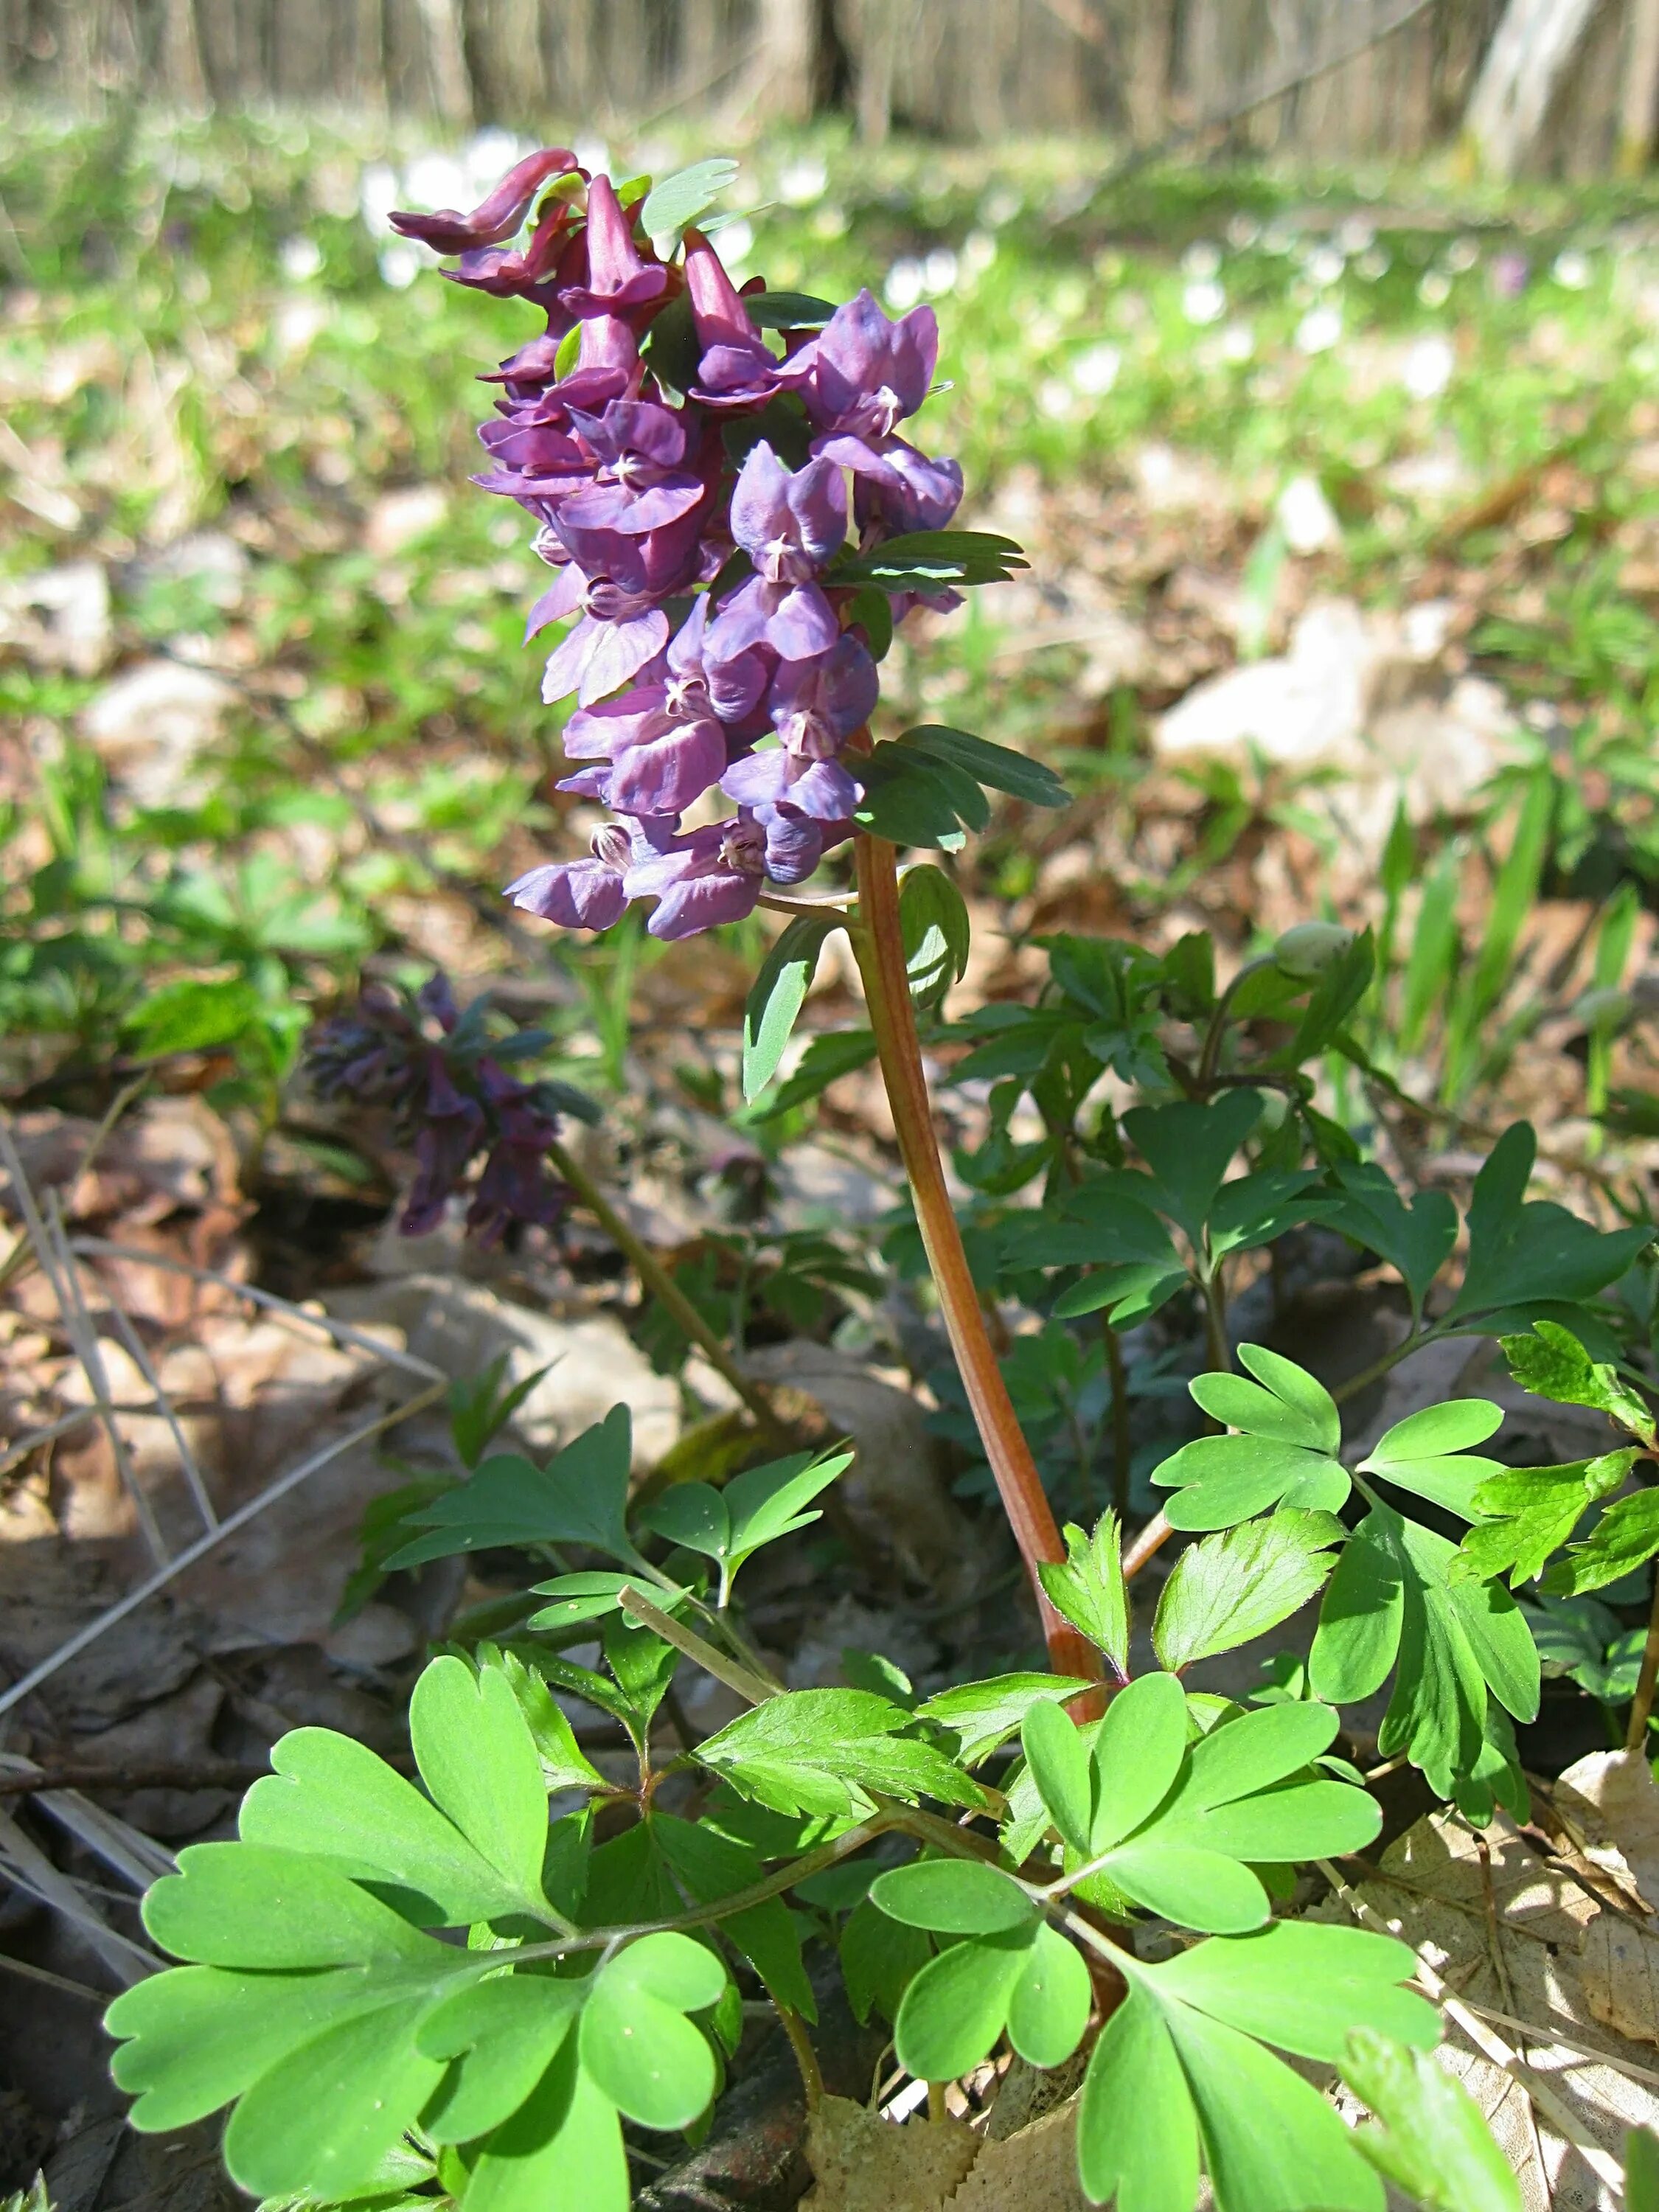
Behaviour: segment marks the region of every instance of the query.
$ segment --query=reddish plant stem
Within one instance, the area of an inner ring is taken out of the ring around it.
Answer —
[[[884,841],[861,835],[856,840],[860,909],[853,941],[865,988],[872,1027],[926,1254],[939,1295],[941,1312],[978,1431],[1042,1614],[1050,1663],[1056,1671],[1093,1681],[1102,1678],[1101,1659],[1094,1647],[1053,1609],[1041,1589],[1037,1564],[1064,1560],[1065,1547],[1001,1376],[946,1187],[935,1136],[908,984],[901,927],[895,848]]]

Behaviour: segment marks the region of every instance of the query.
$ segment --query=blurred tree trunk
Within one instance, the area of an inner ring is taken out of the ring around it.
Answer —
[[[1557,90],[1582,41],[1597,0],[1510,0],[1487,52],[1469,105],[1466,126],[1483,167],[1502,180],[1512,178],[1540,137]]]
[[[208,88],[193,0],[167,0],[161,33],[159,69],[168,98],[191,107],[204,106],[208,98]]]
[[[1619,167],[1626,175],[1637,175],[1648,165],[1655,144],[1656,108],[1659,106],[1659,0],[1632,0],[1620,116]]]
[[[817,75],[817,11],[813,0],[759,0],[757,32],[759,50],[757,70],[759,107],[767,115],[787,120],[804,120],[812,112]]]
[[[425,38],[427,70],[434,111],[446,122],[462,125],[473,118],[474,105],[462,33],[460,0],[416,0]]]

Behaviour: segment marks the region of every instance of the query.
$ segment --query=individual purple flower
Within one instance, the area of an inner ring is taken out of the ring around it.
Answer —
[[[562,510],[566,519],[580,527],[613,530],[636,536],[680,519],[705,496],[705,487],[700,477],[682,467],[687,445],[684,421],[665,407],[640,400],[616,399],[598,416],[572,407],[569,418],[592,458],[589,489],[574,493]]]
[[[719,780],[723,789],[743,807],[755,811],[764,820],[770,820],[769,809],[787,805],[803,818],[824,824],[849,818],[860,798],[859,787],[848,769],[834,758],[806,758],[795,754],[781,745],[751,754],[727,767]]]
[[[703,704],[722,722],[742,728],[750,720],[767,688],[768,662],[763,652],[750,647],[722,658],[715,657],[708,640],[710,600],[706,593],[694,599],[691,611],[671,641],[665,657],[667,689],[675,711],[688,714],[700,711]]]
[[[640,685],[574,714],[563,734],[564,750],[572,759],[607,759],[611,764],[608,775],[594,783],[594,793],[617,811],[639,816],[678,816],[719,781],[728,757],[725,730],[712,714],[659,683]],[[578,778],[559,787],[570,789]]]
[[[649,933],[661,939],[675,940],[717,925],[744,919],[757,904],[766,872],[767,834],[764,826],[740,816],[735,819],[701,828],[673,838],[668,849],[629,868],[623,886],[629,898],[655,897],[659,902],[647,924]]]
[[[660,264],[646,263],[635,241],[631,225],[607,176],[595,175],[588,185],[586,216],[586,284],[568,286],[560,295],[562,306],[579,319],[618,316],[657,299],[667,288],[667,271]]]
[[[461,252],[458,269],[443,272],[452,281],[498,297],[535,296],[550,276],[555,280],[554,303],[561,264],[581,258],[580,234],[572,234],[573,211],[567,203],[554,201],[543,213],[529,240],[521,249],[499,244],[474,247]],[[563,329],[568,330],[574,319],[566,313],[561,319]]]
[[[815,424],[826,434],[878,441],[891,436],[899,421],[919,410],[932,385],[939,351],[938,320],[931,307],[917,307],[896,321],[887,317],[867,288],[837,310],[819,336],[803,347],[780,372],[781,380],[799,391]]]
[[[717,409],[752,408],[764,404],[780,387],[779,362],[767,347],[714,248],[698,232],[688,232],[684,270],[701,357],[697,380],[691,395],[704,404]]]
[[[843,633],[828,652],[810,660],[783,660],[775,672],[768,703],[769,719],[787,750],[811,761],[825,759],[837,753],[844,742],[869,720],[878,700],[879,681],[876,664],[866,646],[858,637]]]
[[[951,459],[939,460],[923,454],[902,440],[893,436],[877,445],[850,436],[815,441],[815,451],[854,473],[854,516],[861,533],[897,534],[945,528],[954,514],[963,495],[963,483],[960,465]]]
[[[839,633],[834,611],[816,577],[845,541],[848,514],[845,486],[840,470],[830,461],[813,460],[794,473],[786,468],[769,444],[762,440],[746,458],[732,495],[731,515],[733,538],[750,556],[756,574],[724,602],[711,631],[710,646],[723,657],[764,642],[785,659],[803,659],[829,650]]]
[[[571,173],[578,167],[574,152],[564,149],[545,149],[526,157],[508,172],[489,194],[466,216],[450,209],[424,215],[409,211],[395,211],[389,216],[392,228],[402,235],[422,240],[440,253],[463,253],[470,249],[499,243],[517,231],[537,191],[549,178]]]
[[[564,927],[604,931],[618,921],[629,902],[623,883],[634,851],[629,833],[620,824],[610,823],[593,834],[588,857],[574,861],[543,864],[521,875],[506,887],[504,894],[520,909]]]

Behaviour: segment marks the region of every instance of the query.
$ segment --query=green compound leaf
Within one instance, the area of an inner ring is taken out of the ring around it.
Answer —
[[[1193,1380],[1190,1393],[1204,1410],[1240,1433],[1200,1438],[1185,1446],[1153,1472],[1154,1483],[1177,1490],[1165,1510],[1172,1527],[1194,1532],[1231,1528],[1280,1503],[1298,1511],[1336,1513],[1346,1501],[1352,1486],[1348,1473],[1335,1455],[1340,1442],[1340,1418],[1328,1393],[1304,1370],[1264,1347],[1244,1344],[1238,1355],[1252,1376],[1207,1374]]]
[[[699,161],[666,178],[649,192],[640,212],[640,221],[646,235],[655,240],[675,234],[696,222],[732,185],[738,174],[738,163],[728,158],[716,157]]]
[[[415,2034],[416,2046],[421,2056],[447,2062],[447,2072],[422,2118],[422,2130],[438,2143],[463,2143],[490,2133],[512,2116],[532,2093],[574,2022],[585,1993],[583,1984],[524,1973],[480,1982],[459,1991],[424,2013]]]
[[[932,592],[1009,580],[1013,571],[1029,566],[1017,542],[996,534],[951,530],[910,532],[891,538],[865,552],[847,554],[836,559],[828,580],[834,585],[873,584],[888,592]]]
[[[1089,1753],[1077,1727],[1057,1705],[1036,1705],[1027,1717],[1022,1730],[1022,1746],[1030,1774],[1063,1841],[1079,1856],[1088,1855],[1092,1831],[1092,1783]]]
[[[1493,2138],[1479,2107],[1462,2085],[1418,2048],[1412,2048],[1370,2026],[1353,2028],[1339,2056],[1343,2077],[1374,2114],[1378,2124],[1361,2125],[1352,2142],[1378,2171],[1428,2212],[1521,2212],[1522,2200],[1516,2176]],[[1638,2200],[1627,2189],[1626,2206],[1637,2212]]]
[[[636,1568],[643,1564],[626,1533],[624,1516],[631,1462],[631,1426],[629,1408],[620,1405],[557,1454],[544,1470],[516,1454],[489,1458],[469,1480],[416,1509],[406,1517],[409,1527],[426,1529],[385,1562],[387,1571],[443,1557],[494,1547],[573,1543],[589,1546]]]
[[[700,2117],[714,2094],[717,2069],[708,2039],[685,2015],[715,2005],[726,1988],[726,1971],[713,1950],[684,1935],[659,1932],[630,1943],[596,1974],[580,2016],[580,2046],[582,2069],[601,2093],[624,2114],[646,2126],[660,2130],[684,2129]]]
[[[1589,1460],[1553,1467],[1508,1469],[1480,1484],[1472,1503],[1481,1521],[1467,1534],[1448,1570],[1449,1581],[1484,1580],[1507,1574],[1512,1589],[1541,1575],[1551,1554],[1566,1544],[1589,1507],[1621,1487],[1638,1454],[1632,1447]]]
[[[872,1790],[915,1802],[926,1796],[958,1805],[977,1806],[984,1801],[977,1785],[933,1745],[900,1733],[912,1726],[914,1716],[872,1692],[822,1688],[775,1697],[736,1719],[696,1749],[697,1761],[727,1779],[738,1792],[780,1812],[860,1816],[872,1808]]]
[[[870,1887],[870,1900],[890,1918],[915,1927],[952,1935],[970,1936],[999,1934],[1025,1926],[1036,1911],[1028,1895],[1012,1878],[983,1862],[937,1858],[918,1861],[879,1875]],[[1074,1737],[1077,1730],[1061,1715],[1058,1717]],[[1038,1708],[1039,1711],[1059,1713],[1054,1706]]]
[[[841,924],[837,919],[798,915],[791,921],[769,948],[747,997],[743,1024],[741,1072],[744,1101],[751,1103],[767,1086],[776,1071],[812,981],[823,944]]]
[[[945,726],[921,725],[903,732],[899,744],[969,775],[976,781],[1030,804],[1051,809],[1066,805],[1070,795],[1058,776],[1044,763],[971,733]],[[890,554],[894,540],[881,550]]]
[[[1655,1416],[1643,1400],[1621,1380],[1614,1365],[1594,1360],[1571,1330],[1546,1318],[1534,1322],[1532,1334],[1504,1337],[1499,1341],[1512,1375],[1528,1391],[1560,1403],[1579,1405],[1598,1410],[1651,1446],[1655,1443]]]
[[[1035,1705],[1046,1700],[1062,1704],[1091,1686],[1083,1679],[1022,1672],[957,1686],[936,1693],[916,1709],[915,1717],[950,1729],[958,1739],[957,1758],[963,1765],[972,1767],[1017,1733]]]
[[[616,2109],[580,2065],[576,2037],[566,2038],[532,2098],[487,2140],[466,2184],[465,2200],[471,2212],[628,2212],[630,2197],[627,2158]]]
[[[1310,1681],[1316,1695],[1340,1704],[1372,1695],[1398,1662],[1395,1691],[1378,1738],[1382,1757],[1403,1751],[1441,1796],[1450,1796],[1475,1773],[1487,1744],[1487,1692],[1519,1720],[1535,1717],[1540,1695],[1540,1662],[1526,1619],[1501,1583],[1449,1581],[1455,1548],[1445,1540],[1379,1504],[1352,1536],[1327,1590],[1310,1661]]]
[[[868,2020],[873,2008],[890,2021],[895,2018],[908,1983],[933,1955],[933,1947],[926,1933],[890,1918],[866,1899],[850,1913],[840,1939],[840,1959],[850,2008],[861,2024]]]
[[[1242,1088],[1227,1091],[1215,1103],[1202,1105],[1185,1100],[1158,1108],[1134,1108],[1122,1117],[1125,1130],[1152,1171],[1153,1186],[1146,1200],[1176,1221],[1195,1245],[1201,1243],[1206,1218],[1221,1188],[1228,1164],[1260,1120],[1264,1103],[1260,1092]]]
[[[410,1709],[410,1739],[421,1774],[434,1801],[495,1870],[516,1899],[517,1909],[544,1916],[540,1876],[548,1837],[547,1796],[535,1741],[505,1674],[487,1668],[477,1674],[459,1658],[445,1656],[429,1663],[416,1683]]]
[[[1502,1462],[1471,1455],[1467,1447],[1486,1441],[1503,1423],[1502,1409],[1485,1400],[1455,1400],[1425,1408],[1391,1427],[1360,1466],[1360,1470],[1424,1498],[1466,1520],[1474,1519],[1474,1493],[1484,1481],[1504,1472]]]
[[[1098,1522],[1091,1537],[1073,1523],[1064,1528],[1067,1555],[1065,1564],[1042,1562],[1037,1570],[1044,1593],[1054,1608],[1102,1650],[1121,1678],[1127,1674],[1128,1606],[1121,1562],[1121,1536],[1116,1515],[1109,1512]]]
[[[1416,1974],[1417,1960],[1407,1946],[1362,1930],[1282,1920],[1252,1934],[1198,1944],[1158,1969],[1158,1988],[1237,2029],[1305,2058],[1330,2062],[1340,2059],[1353,2022],[1361,2019],[1418,2050],[1431,2049],[1440,2038],[1439,2015],[1432,2003],[1403,1986]]]
[[[1659,2138],[1649,2129],[1638,2128],[1627,2131],[1625,2147],[1626,2212],[1659,2212]],[[1478,2206],[1475,2212],[1486,2212],[1486,2207]],[[1510,2207],[1504,2206],[1501,2212],[1510,2212]]]
[[[1161,1666],[1172,1672],[1249,1641],[1286,1619],[1322,1589],[1336,1562],[1328,1547],[1343,1540],[1346,1532],[1334,1514],[1287,1510],[1208,1536],[1182,1553],[1160,1595],[1152,1638]]]

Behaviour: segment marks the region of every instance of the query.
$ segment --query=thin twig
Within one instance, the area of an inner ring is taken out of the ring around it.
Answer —
[[[653,1604],[632,1585],[625,1585],[619,1593],[618,1601],[624,1612],[675,1647],[754,1706],[780,1693],[777,1686],[726,1654]]]

